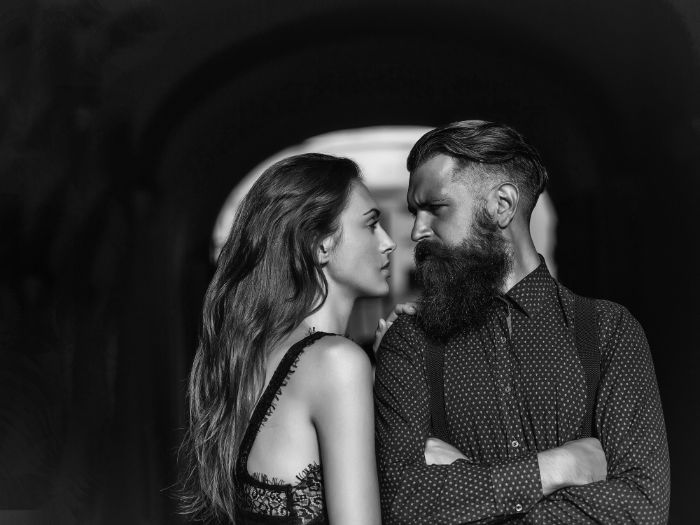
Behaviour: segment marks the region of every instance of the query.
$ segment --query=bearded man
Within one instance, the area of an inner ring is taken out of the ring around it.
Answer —
[[[430,131],[415,144],[407,160],[410,177],[407,201],[415,220],[412,232],[418,276],[423,288],[417,316],[401,315],[386,332],[378,352],[375,385],[377,452],[384,523],[605,523],[666,523],[670,495],[668,447],[658,388],[648,344],[641,326],[623,306],[604,300],[589,301],[593,349],[599,360],[585,363],[578,335],[585,326],[574,305],[584,303],[551,276],[530,235],[529,218],[548,177],[536,151],[511,127],[482,121],[463,121]],[[444,428],[439,439],[434,432],[440,401]],[[440,355],[439,374],[433,374],[428,355]],[[592,437],[584,437],[587,416]]]

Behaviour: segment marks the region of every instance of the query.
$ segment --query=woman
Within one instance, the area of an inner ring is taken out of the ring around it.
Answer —
[[[375,461],[371,363],[363,350],[343,336],[356,296],[388,293],[389,255],[396,246],[379,223],[379,208],[360,178],[358,167],[351,160],[313,153],[286,158],[265,171],[242,201],[205,298],[201,336],[189,383],[190,422],[183,448],[188,461],[182,510],[194,518],[212,522],[310,524],[380,524],[378,486]],[[388,324],[382,321],[377,333],[380,337]]]

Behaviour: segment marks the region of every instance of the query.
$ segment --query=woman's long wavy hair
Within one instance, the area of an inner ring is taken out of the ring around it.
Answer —
[[[181,491],[179,495],[181,512],[194,519],[209,522],[235,522],[235,467],[244,433],[264,384],[269,351],[325,301],[328,285],[317,257],[317,248],[324,238],[340,235],[339,217],[347,203],[352,184],[361,177],[357,165],[348,159],[318,154],[302,154],[279,161],[264,172],[241,202],[228,238],[219,256],[217,268],[205,296],[200,339],[190,376],[188,389],[189,423],[180,453],[183,463]]]

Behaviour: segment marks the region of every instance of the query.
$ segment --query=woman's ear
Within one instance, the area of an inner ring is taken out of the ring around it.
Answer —
[[[324,265],[328,263],[330,259],[332,249],[333,241],[332,237],[328,236],[320,242],[318,247],[317,254],[317,258],[321,265]]]

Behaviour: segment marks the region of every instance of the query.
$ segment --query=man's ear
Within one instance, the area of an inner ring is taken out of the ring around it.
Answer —
[[[322,266],[327,264],[329,262],[332,249],[333,245],[333,240],[332,236],[328,236],[320,242],[318,248],[317,253],[317,257],[319,262]]]
[[[504,229],[508,227],[515,217],[519,202],[519,192],[517,186],[510,182],[504,182],[492,190],[491,200],[494,203],[493,208],[494,212],[493,215],[500,228]]]

